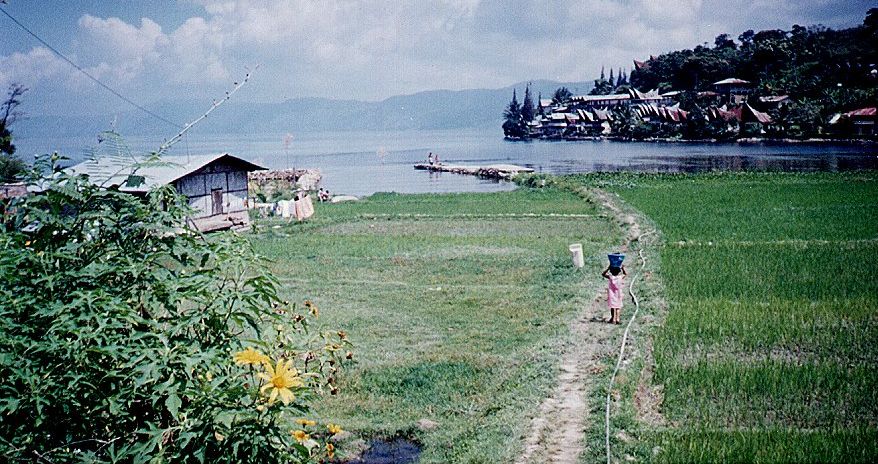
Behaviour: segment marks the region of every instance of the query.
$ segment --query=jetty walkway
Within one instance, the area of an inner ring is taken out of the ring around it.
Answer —
[[[420,163],[414,165],[414,169],[443,172],[450,172],[459,174],[474,175],[482,177],[508,180],[520,173],[529,173],[534,172],[534,169],[516,165],[508,164],[497,164],[482,166],[447,164],[436,164]]]

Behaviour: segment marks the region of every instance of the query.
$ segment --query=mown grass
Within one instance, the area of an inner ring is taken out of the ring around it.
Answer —
[[[520,449],[529,420],[554,383],[560,349],[569,336],[568,323],[574,313],[590,302],[602,282],[597,278],[607,250],[619,242],[619,228],[596,207],[575,195],[552,189],[517,191],[491,194],[409,195],[379,194],[357,203],[318,206],[315,218],[304,224],[262,221],[253,241],[259,251],[272,259],[271,269],[289,298],[314,300],[321,309],[321,322],[346,331],[355,345],[357,363],[341,376],[341,393],[316,405],[315,415],[342,424],[363,438],[406,434],[425,446],[422,463],[477,462],[509,462]],[[568,244],[582,242],[586,258],[586,270],[576,272],[570,264]]]
[[[875,370],[878,354],[878,218],[878,173],[802,174],[766,173],[663,176],[613,175],[579,176],[574,181],[611,190],[653,220],[662,231],[661,269],[669,303],[667,320],[654,336],[655,382],[664,385],[663,413],[669,425],[646,434],[658,447],[644,459],[662,462],[871,462],[878,459],[878,374]]]

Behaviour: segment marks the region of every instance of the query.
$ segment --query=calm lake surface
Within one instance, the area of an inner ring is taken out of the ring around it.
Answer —
[[[323,174],[322,185],[336,194],[368,195],[377,192],[421,193],[430,192],[470,192],[512,190],[514,184],[448,173],[433,173],[413,170],[413,164],[425,161],[428,151],[438,154],[442,162],[461,164],[486,164],[505,163],[523,165],[544,173],[561,174],[597,171],[615,171],[686,172],[722,170],[842,171],[878,168],[878,146],[857,144],[742,144],[652,143],[597,141],[562,142],[558,141],[511,142],[503,140],[501,130],[472,130],[454,131],[330,132],[288,134],[257,134],[237,136],[191,134],[172,148],[171,154],[179,155],[227,152],[270,168],[319,168]],[[97,138],[32,139],[20,138],[16,140],[19,155],[25,158],[37,153],[59,151],[75,161],[82,160],[89,148],[97,145]],[[156,150],[163,140],[144,137],[125,138],[134,153],[143,153]]]

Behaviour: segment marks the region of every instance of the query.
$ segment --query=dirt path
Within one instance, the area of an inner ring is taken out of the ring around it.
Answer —
[[[579,463],[580,455],[586,451],[584,436],[589,421],[601,418],[600,410],[589,411],[588,399],[591,393],[604,382],[602,359],[612,356],[618,351],[617,343],[623,327],[607,324],[609,315],[606,304],[605,290],[600,290],[570,324],[571,339],[562,356],[556,387],[551,396],[543,401],[525,436],[524,449],[515,464],[539,463],[574,464]],[[620,248],[626,252],[631,241],[641,234],[641,228],[633,216],[624,212],[611,195],[599,190],[591,190],[587,193],[610,212],[615,220],[619,221],[625,234],[624,245]]]

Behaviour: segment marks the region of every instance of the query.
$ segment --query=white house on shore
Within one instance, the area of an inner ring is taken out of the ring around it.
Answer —
[[[142,196],[155,186],[170,184],[188,198],[189,204],[195,211],[191,218],[193,227],[201,231],[209,231],[249,226],[248,201],[248,172],[267,169],[243,159],[224,153],[219,154],[183,156],[163,156],[160,164],[151,163],[135,169],[130,158],[110,157],[89,160],[68,168],[72,173],[88,175],[91,182],[107,187],[117,186],[122,191]],[[143,182],[138,185],[130,186],[125,183],[130,175],[142,176]]]

